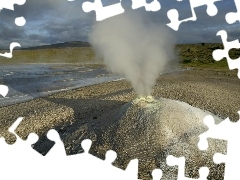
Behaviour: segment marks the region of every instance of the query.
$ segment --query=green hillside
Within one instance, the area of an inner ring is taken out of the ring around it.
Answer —
[[[75,42],[68,42],[41,46],[18,50],[14,50],[13,54],[13,58],[9,59],[0,56],[0,64],[9,64],[32,63],[100,63],[95,55],[94,51],[88,43],[79,41]],[[228,68],[226,58],[218,62],[214,60],[212,56],[212,52],[216,49],[223,49],[223,45],[215,43],[210,44],[204,43],[197,44],[177,44],[175,50],[178,59],[180,64],[184,67],[199,67],[222,68]],[[233,49],[228,53],[232,59],[236,59],[240,57],[240,49]],[[6,50],[1,50],[2,53],[6,52]]]

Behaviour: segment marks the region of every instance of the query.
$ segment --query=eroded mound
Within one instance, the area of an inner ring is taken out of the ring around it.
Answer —
[[[126,104],[120,109],[113,124],[108,129],[103,136],[103,144],[107,144],[108,148],[114,150],[118,153],[118,157],[114,164],[125,169],[130,160],[138,158],[139,162],[139,169],[141,173],[140,179],[151,179],[150,175],[152,170],[160,167],[163,171],[163,179],[177,179],[177,167],[170,167],[166,165],[166,158],[169,154],[178,157],[184,156],[186,159],[186,176],[195,177],[195,178],[199,176],[198,169],[203,166],[212,167],[210,170],[210,175],[211,179],[223,179],[224,166],[214,164],[213,159],[213,154],[217,152],[226,153],[226,143],[222,141],[209,140],[209,147],[207,151],[200,151],[197,145],[199,140],[198,137],[203,132],[207,131],[207,128],[203,122],[203,118],[210,113],[194,107],[182,102],[163,98],[159,99],[153,99],[152,97],[138,98],[133,101]],[[223,121],[218,117],[213,115],[217,123]]]

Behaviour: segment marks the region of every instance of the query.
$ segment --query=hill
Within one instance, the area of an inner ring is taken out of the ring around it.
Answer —
[[[96,59],[94,51],[88,42],[76,41],[71,42],[67,42],[48,45],[39,46],[20,49],[15,49],[13,52],[13,58],[9,59],[0,56],[0,64],[8,64],[31,63],[90,63],[95,62]],[[223,44],[217,43],[201,43],[197,44],[177,44],[175,47],[175,51],[177,55],[177,59],[182,66],[187,67],[208,67],[215,68],[213,67],[222,68],[228,68],[226,58],[218,62],[215,61],[212,56],[212,52],[216,49],[224,49]],[[240,57],[240,53],[239,49],[231,49],[229,54],[232,59],[236,59]],[[10,50],[1,50],[1,53],[7,52]]]
[[[220,61],[218,61],[218,62],[213,59],[212,52],[217,49],[224,49],[224,48],[223,44],[219,43],[200,43],[198,44],[177,44],[175,49],[177,54],[180,60],[180,62],[183,66],[202,67],[211,67],[224,68],[228,68],[226,58],[224,58]],[[230,49],[229,54],[230,58],[235,59],[239,58],[240,56],[240,49]]]
[[[72,47],[90,47],[90,44],[87,42],[77,41],[74,41],[70,42],[66,42],[53,44],[47,45],[38,46],[25,48],[21,48],[21,50],[30,50],[45,49],[63,48]]]

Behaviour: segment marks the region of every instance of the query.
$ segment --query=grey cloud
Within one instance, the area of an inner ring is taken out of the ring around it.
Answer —
[[[1,39],[0,48],[7,48],[9,43],[4,44],[3,39],[9,39],[9,41],[18,40],[20,44],[24,47],[52,43],[68,41],[79,40],[86,40],[87,32],[90,26],[93,19],[93,14],[88,14],[82,11],[81,5],[83,1],[69,2],[66,0],[33,0],[25,2],[27,3],[22,6],[15,6],[15,11],[3,10],[0,14],[0,21],[3,22],[0,27]],[[14,19],[19,16],[23,16],[27,21],[25,27],[20,30],[14,23]]]
[[[231,29],[232,34],[231,39],[236,39],[240,37],[236,35],[240,26],[239,22],[234,25],[228,25],[225,19],[225,15],[229,12],[235,12],[236,8],[233,0],[225,1],[217,2],[216,5],[218,9],[218,15],[211,17],[206,13],[206,6],[199,7],[195,8],[195,12],[197,16],[197,21],[189,21],[180,25],[179,30],[175,34],[178,39],[178,43],[192,43],[209,42],[209,43],[213,42],[217,42],[221,43],[221,39],[215,35],[220,29]],[[171,6],[167,2],[163,1],[165,4],[166,10],[160,11],[156,13],[148,13],[156,22],[166,24],[170,22],[166,15],[166,11],[170,8],[167,6]],[[190,16],[187,3],[186,2],[186,7],[183,3],[181,8],[176,5],[176,9],[180,9],[179,13],[180,15],[180,19],[184,19]]]
[[[15,6],[15,11],[3,10],[0,13],[0,48],[7,48],[12,41],[18,41],[23,47],[40,45],[45,44],[78,40],[87,41],[89,32],[91,28],[92,24],[95,20],[95,12],[85,13],[82,9],[82,3],[86,0],[76,0],[73,2],[69,2],[66,0],[27,0],[25,5],[19,6]],[[219,11],[218,15],[210,18],[206,13],[206,6],[196,8],[197,20],[196,22],[189,22],[181,24],[179,31],[174,32],[177,38],[179,43],[216,42],[214,41],[221,42],[220,38],[216,36],[216,32],[221,29],[226,29],[229,34],[229,39],[235,39],[239,38],[239,23],[232,25],[228,25],[225,20],[225,16],[228,12],[232,12],[236,11],[236,7],[234,5],[234,0],[227,0],[216,3]],[[180,13],[180,20],[191,16],[191,12],[189,6],[189,4],[184,1],[180,2],[176,2],[176,0],[159,0],[163,8],[158,12],[146,12],[144,7],[134,11],[143,13],[143,17],[149,18],[157,24],[166,24],[170,21],[167,17],[167,11],[172,8],[178,9]],[[14,19],[19,16],[24,16],[28,23],[23,27],[17,27],[14,23]],[[131,11],[131,0],[122,0],[124,8],[125,8]],[[118,0],[111,1],[109,0],[105,0],[103,4],[105,5],[109,5],[117,2]]]

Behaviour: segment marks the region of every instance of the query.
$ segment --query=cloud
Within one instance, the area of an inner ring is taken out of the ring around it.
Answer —
[[[195,8],[195,12],[197,17],[197,21],[190,21],[181,24],[179,30],[175,34],[178,40],[178,43],[198,43],[205,42],[212,43],[217,42],[221,43],[222,42],[220,38],[215,35],[219,30],[226,29],[230,34],[229,40],[239,39],[239,32],[240,24],[236,23],[233,25],[228,25],[225,19],[225,15],[230,12],[236,12],[236,8],[233,0],[217,2],[216,5],[218,9],[218,15],[211,17],[206,13],[206,6],[203,6]],[[167,11],[174,6],[164,1],[163,9],[158,12],[154,13],[149,13],[149,16],[154,19],[160,23],[166,24],[170,22],[166,15]],[[184,19],[191,16],[191,13],[189,13],[189,5],[185,1],[181,4],[176,4],[175,8],[179,10],[180,19]]]
[[[64,0],[32,0],[30,1],[26,1],[25,5],[21,6],[15,6],[15,11],[3,10],[0,14],[0,22],[1,20],[0,33],[1,37],[0,48],[8,48],[10,42],[15,41],[19,41],[22,47],[35,46],[44,44],[48,44],[60,42],[81,40],[86,42],[88,33],[91,23],[94,19],[94,14],[87,14],[83,12],[81,7],[82,3],[81,1],[71,2]],[[22,28],[18,27],[14,24],[15,17],[19,16],[23,16],[27,21],[26,25]]]
[[[86,0],[76,0],[72,2],[68,2],[67,0],[30,0],[21,6],[15,6],[15,11],[3,10],[0,13],[0,48],[8,48],[10,43],[13,41],[17,41],[24,47],[70,41],[75,41],[80,40],[85,42],[88,38],[88,34],[95,19],[95,12],[85,13],[82,9],[82,3]],[[189,22],[181,24],[179,31],[175,32],[177,38],[179,43],[216,42],[214,41],[221,42],[220,38],[216,36],[217,30],[226,29],[229,33],[230,39],[237,39],[239,32],[239,23],[232,25],[228,25],[225,20],[225,15],[229,12],[235,12],[236,8],[234,5],[234,0],[230,0],[226,1],[223,1],[216,3],[218,7],[219,11],[218,15],[213,17],[209,17],[206,12],[206,6],[196,8],[197,20],[196,22]],[[170,22],[167,16],[167,11],[173,8],[179,9],[180,15],[180,20],[191,16],[191,10],[188,1],[177,2],[170,0],[161,0],[162,9],[158,12],[146,12],[144,8],[142,8],[135,10],[138,14],[140,12],[144,17],[149,18],[154,22],[165,25]],[[23,27],[17,27],[14,23],[15,17],[24,16],[27,21],[26,25]],[[123,7],[131,11],[131,0],[122,0]],[[105,6],[118,2],[120,0],[109,1],[111,0],[103,0]]]

